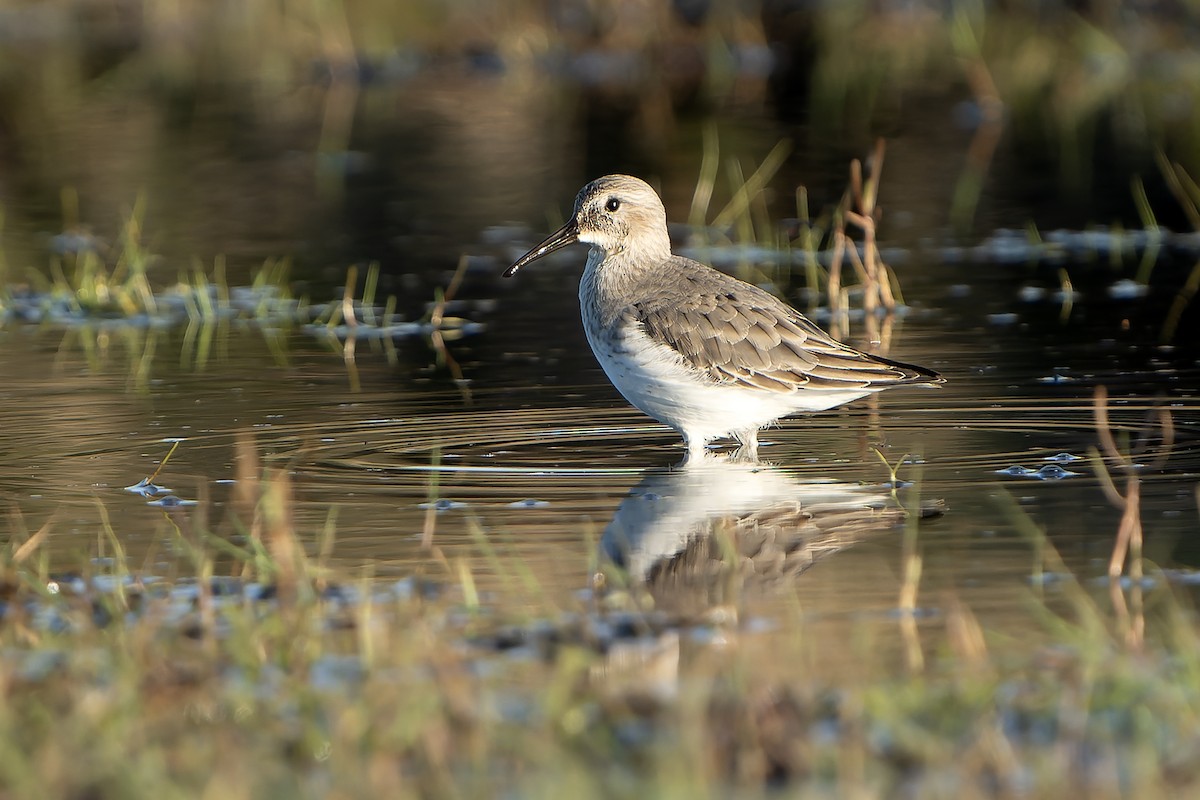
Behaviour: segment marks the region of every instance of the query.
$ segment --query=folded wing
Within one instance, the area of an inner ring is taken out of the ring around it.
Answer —
[[[687,292],[671,293],[670,299],[654,300],[632,305],[626,313],[636,319],[651,338],[674,349],[694,368],[719,383],[738,383],[787,394],[798,389],[841,391],[857,389],[880,389],[895,385],[934,384],[944,382],[936,372],[861,352],[833,339],[805,317],[770,294],[749,284],[704,286],[704,273],[687,275],[690,285]]]

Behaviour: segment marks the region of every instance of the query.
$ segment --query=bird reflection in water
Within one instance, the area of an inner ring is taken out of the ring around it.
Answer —
[[[625,584],[649,590],[659,610],[684,616],[703,615],[728,605],[747,592],[768,590],[805,572],[819,560],[896,527],[908,516],[888,490],[825,479],[801,480],[784,471],[764,465],[710,456],[690,462],[682,469],[649,473],[623,500],[605,530],[599,547],[609,570],[598,577],[598,586],[612,588]],[[922,517],[940,514],[940,505],[934,503],[922,509]]]

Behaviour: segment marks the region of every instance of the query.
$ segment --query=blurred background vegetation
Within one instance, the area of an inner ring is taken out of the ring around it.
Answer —
[[[804,0],[451,0],[276,2],[261,0],[3,0],[0,4],[0,205],[6,213],[6,254],[24,266],[44,264],[48,234],[81,230],[111,240],[140,197],[159,252],[178,259],[226,254],[235,272],[277,255],[297,255],[302,274],[378,258],[388,274],[419,272],[422,258],[456,255],[492,224],[540,221],[559,212],[584,180],[612,170],[636,172],[657,179],[675,219],[688,207],[700,168],[705,130],[717,130],[722,155],[746,160],[747,172],[782,139],[792,141],[792,154],[773,180],[770,201],[776,217],[796,216],[794,189],[806,185],[818,207],[841,196],[848,159],[865,156],[878,136],[890,143],[882,206],[892,214],[882,236],[981,238],[999,226],[1141,223],[1131,184],[1140,175],[1160,222],[1185,226],[1155,163],[1160,152],[1192,174],[1200,170],[1200,29],[1195,2],[808,2]]]

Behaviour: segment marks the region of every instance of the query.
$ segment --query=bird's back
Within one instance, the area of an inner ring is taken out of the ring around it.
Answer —
[[[642,274],[637,288],[628,294],[633,299],[625,311],[628,321],[641,325],[649,337],[676,350],[693,369],[715,383],[740,384],[774,392],[791,393],[799,389],[841,391],[860,389],[871,391],[901,385],[931,385],[943,382],[937,372],[861,352],[832,338],[797,311],[764,290],[686,258],[674,256]]]

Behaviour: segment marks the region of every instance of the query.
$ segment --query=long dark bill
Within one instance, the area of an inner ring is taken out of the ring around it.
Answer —
[[[537,259],[577,242],[579,233],[576,223],[573,219],[565,225],[516,261],[502,274],[506,278],[511,277],[523,266]]]

